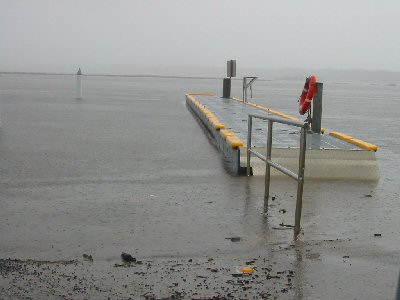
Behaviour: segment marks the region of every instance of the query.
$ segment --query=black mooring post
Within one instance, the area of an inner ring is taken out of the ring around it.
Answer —
[[[230,98],[231,92],[231,78],[224,78],[223,81],[223,98]]]
[[[312,114],[312,119],[311,130],[315,133],[320,133],[321,131],[322,108],[322,101],[323,87],[323,83],[317,81],[316,86],[316,90],[315,95],[312,102],[313,103]]]

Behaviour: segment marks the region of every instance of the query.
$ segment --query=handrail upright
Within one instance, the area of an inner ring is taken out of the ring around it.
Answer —
[[[272,148],[272,134],[273,122],[272,120],[268,120],[268,124],[267,143],[266,164],[265,186],[264,207],[264,211],[267,211],[268,209],[269,190],[270,186],[270,170],[271,166],[268,161],[271,160]]]
[[[270,170],[271,166],[283,173],[294,179],[298,182],[295,217],[294,234],[296,239],[301,230],[300,223],[301,219],[302,203],[303,190],[304,182],[305,162],[307,131],[309,128],[309,124],[291,120],[270,116],[265,116],[250,114],[248,116],[248,126],[247,149],[247,176],[251,176],[250,167],[251,152],[266,163],[265,187],[264,204],[264,211],[268,212],[268,206],[270,183]],[[277,163],[272,161],[272,131],[274,122],[302,128],[301,129],[299,160],[299,165],[298,174]],[[253,118],[257,118],[265,120],[268,120],[267,147],[267,152],[265,157],[256,151],[251,149],[252,121]]]
[[[250,162],[250,152],[249,152],[251,148],[251,141],[252,123],[252,117],[250,114],[248,117],[248,128],[247,145],[247,163],[246,172],[247,176],[249,176],[251,175]]]
[[[297,196],[296,203],[295,220],[294,233],[295,235],[299,234],[301,229],[300,224],[302,208],[302,200],[304,181],[305,164],[306,142],[306,138],[307,132],[305,128],[301,128],[300,147],[299,160],[298,183]]]

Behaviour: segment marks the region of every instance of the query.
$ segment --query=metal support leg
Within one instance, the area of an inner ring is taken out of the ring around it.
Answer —
[[[273,122],[270,120],[268,120],[268,125],[267,144],[266,167],[265,186],[264,209],[264,211],[268,211],[268,207],[269,191],[270,183],[270,165],[267,160],[271,160],[272,144],[272,136]]]
[[[246,167],[247,176],[250,176],[251,174],[250,160],[251,156],[250,149],[251,151],[251,144],[252,126],[252,116],[249,115],[248,118],[248,128],[247,145],[247,169]]]
[[[247,87],[247,81],[246,77],[243,77],[243,101],[246,102],[247,100],[247,90],[246,85]]]
[[[302,198],[303,194],[304,176],[305,164],[306,142],[307,129],[303,128],[301,129],[300,148],[299,162],[298,183],[297,196],[295,216],[295,224],[294,231],[295,239],[300,232],[301,227],[300,226],[302,207]]]

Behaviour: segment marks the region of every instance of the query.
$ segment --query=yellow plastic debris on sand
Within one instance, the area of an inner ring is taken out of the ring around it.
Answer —
[[[254,268],[249,266],[246,266],[239,269],[239,271],[240,273],[245,274],[251,274],[255,272],[255,269]]]

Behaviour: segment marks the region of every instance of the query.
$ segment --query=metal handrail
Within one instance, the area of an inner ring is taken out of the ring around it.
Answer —
[[[302,205],[302,200],[304,180],[306,144],[306,135],[309,128],[309,124],[287,119],[283,119],[275,116],[264,116],[252,114],[248,114],[248,119],[247,153],[247,176],[250,176],[250,162],[251,154],[253,154],[262,160],[266,162],[265,188],[264,203],[264,211],[268,210],[269,189],[270,183],[270,168],[272,167],[294,179],[298,182],[296,207],[294,233],[296,237],[300,232],[300,225]],[[299,169],[297,174],[285,167],[271,160],[272,146],[272,129],[274,121],[275,122],[301,128],[299,162]],[[268,120],[267,149],[266,157],[256,151],[251,149],[251,144],[252,126],[253,118]]]
[[[247,88],[251,87],[250,88],[251,97],[252,99],[252,85],[254,82],[259,77],[254,77],[246,76],[248,77],[243,77],[243,98],[244,102],[247,102]],[[250,79],[249,83],[248,81],[247,83],[247,79]]]

